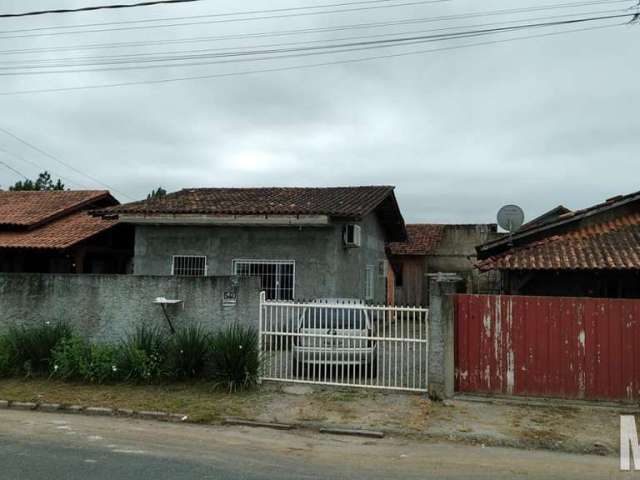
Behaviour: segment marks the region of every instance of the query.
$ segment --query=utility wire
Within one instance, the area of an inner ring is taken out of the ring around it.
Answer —
[[[413,24],[429,23],[462,19],[487,17],[514,14],[519,14],[563,8],[572,8],[593,5],[628,3],[632,0],[594,0],[586,2],[579,2],[522,8],[497,10],[445,16],[404,19],[384,22],[375,22],[352,24],[347,24],[330,27],[320,27],[300,29],[268,31],[240,34],[191,37],[176,39],[107,43],[98,43],[90,44],[84,43],[80,45],[33,49],[17,49],[0,51],[1,54],[37,53],[41,52],[46,53],[58,51],[115,48],[123,48],[143,46],[180,44],[185,43],[196,43],[200,42],[236,40],[254,38],[292,36],[374,28],[380,28]]]
[[[55,176],[65,181],[66,185],[67,184],[75,185],[81,188],[89,188],[80,182],[66,178],[55,171],[38,163],[24,157],[20,155],[10,151],[3,147],[0,147],[0,152],[4,153],[4,154],[26,163],[28,163],[36,167],[40,171],[47,171],[51,173]]]
[[[296,65],[243,71],[159,79],[100,84],[95,84],[67,87],[24,90],[0,92],[0,96],[6,96],[41,93],[47,93],[68,92],[80,90],[88,90],[146,85],[157,85],[187,81],[236,77],[267,73],[290,71],[365,62],[376,60],[411,56],[439,52],[457,50],[471,47],[500,44],[516,41],[582,32],[624,26],[625,24],[618,24],[595,26],[563,31],[517,37],[499,40],[492,40],[468,44],[420,50],[382,55],[372,56],[318,63]]]
[[[93,56],[76,56],[56,58],[5,61],[0,64],[5,66],[0,68],[5,70],[22,66],[33,68],[37,65],[41,67],[70,62],[66,65],[73,66],[102,65],[112,59],[114,64],[134,62],[141,58],[145,61],[164,61],[168,55],[190,55],[229,51],[230,47],[181,50],[176,50],[168,52],[140,52],[128,54]],[[437,32],[466,29],[475,29],[516,24],[521,23],[523,20],[511,20],[502,22],[495,22],[472,25],[463,25],[444,27],[434,29],[405,31],[399,32],[352,36],[339,38],[262,44],[237,47],[252,50],[280,47],[289,47],[313,44],[332,43],[348,41],[386,38],[407,35],[424,35]],[[528,18],[524,20],[531,22],[547,21],[575,17],[576,13]],[[584,12],[583,15],[599,15],[613,13],[619,13],[625,11],[621,9]]]
[[[4,36],[0,38],[7,39],[18,38],[43,37],[89,33],[95,33],[117,31],[139,30],[208,24],[233,23],[260,20],[267,20],[288,18],[337,14],[391,8],[429,4],[446,2],[452,0],[415,0],[397,4],[347,8],[308,12],[270,15],[228,19],[220,20],[213,20],[167,24],[155,25],[126,26],[115,28],[110,28],[44,33],[24,35]],[[14,30],[0,32],[0,34],[17,32]],[[132,24],[139,21],[131,21]],[[81,25],[74,27],[83,27]]]
[[[31,11],[18,13],[0,14],[0,18],[11,18],[33,16],[49,14],[58,14],[84,12],[108,9],[117,9],[132,8],[145,7],[163,4],[172,4],[198,2],[202,0],[157,0],[155,1],[149,1],[132,4],[117,4],[93,6],[70,9],[59,9],[49,10]]]
[[[106,71],[143,70],[170,67],[185,67],[218,64],[238,63],[266,61],[367,50],[411,45],[455,39],[467,38],[532,29],[538,29],[565,26],[602,21],[606,21],[632,17],[636,13],[625,13],[616,15],[606,15],[550,22],[532,23],[510,26],[440,34],[415,36],[381,40],[363,41],[338,44],[290,48],[232,52],[173,57],[169,57],[161,60],[149,59],[126,60],[127,66],[108,66],[97,68],[71,68],[44,66],[33,66],[30,71],[23,71],[30,66],[18,67],[24,70],[11,70],[0,72],[0,76],[39,75],[99,72]],[[259,58],[237,58],[229,60],[207,60],[211,58],[232,57],[255,57]],[[113,62],[103,62],[108,65]],[[174,62],[172,63],[157,63],[159,62]]]
[[[16,140],[24,145],[49,158],[82,176],[106,188],[111,191],[120,195],[130,200],[134,199],[126,194],[117,190],[111,186],[85,173],[73,166],[63,161],[20,137],[8,130],[0,126],[0,131]]]
[[[128,20],[113,22],[104,22],[67,25],[46,26],[6,31],[1,33],[13,33],[63,29],[93,27],[113,25],[123,25],[169,21],[184,20],[199,18],[215,18],[244,16],[290,12],[328,8],[383,4],[381,8],[392,8],[396,6],[392,2],[400,2],[404,0],[360,0],[358,1],[313,5],[294,7],[271,9],[238,11],[212,14],[204,14],[184,16],[159,18],[150,18],[135,20]],[[433,4],[450,2],[455,0],[421,0],[419,4]]]
[[[259,16],[248,18],[199,21],[154,25],[127,26],[123,27],[43,33],[21,35],[9,35],[1,36],[0,40],[9,39],[40,37],[121,31],[130,31],[160,28],[178,27],[208,24],[214,24],[271,19],[278,19],[294,17],[350,12],[383,7],[361,7],[337,10],[329,10],[317,12],[295,13],[280,15]],[[589,2],[578,2],[522,8],[508,9],[460,14],[386,22],[380,22],[343,27],[344,29],[353,28],[363,28],[377,26],[400,25],[414,23],[432,22],[473,18],[495,15],[501,15],[577,7],[595,5],[617,3],[629,3],[631,0],[594,0]],[[305,30],[326,31],[332,31],[333,27],[328,28],[310,29]],[[409,2],[395,5],[412,5],[425,2]],[[13,33],[10,31],[5,31],[0,34]]]
[[[9,170],[18,175],[26,180],[29,180],[29,178],[18,170],[12,167],[8,164],[1,160],[0,159],[0,164],[1,164],[7,168]]]

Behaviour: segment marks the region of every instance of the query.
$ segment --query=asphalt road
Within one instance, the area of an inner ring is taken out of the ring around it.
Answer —
[[[101,480],[262,479],[440,479],[572,478],[580,479],[629,478],[617,470],[618,459],[592,456],[583,456],[428,442],[396,438],[377,440],[322,435],[306,431],[292,433],[259,429],[170,424],[127,419],[10,411],[0,411],[0,479],[5,480]]]

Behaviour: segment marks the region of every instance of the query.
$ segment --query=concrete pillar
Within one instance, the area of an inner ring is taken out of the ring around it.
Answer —
[[[457,285],[461,279],[454,276],[436,276],[430,277],[429,345],[429,394],[434,398],[443,399],[452,397],[454,393],[454,371],[455,367],[454,360],[454,313],[453,296],[456,292]]]

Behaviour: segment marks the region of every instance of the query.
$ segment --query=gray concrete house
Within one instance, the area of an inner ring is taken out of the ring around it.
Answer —
[[[406,240],[405,225],[394,194],[394,188],[389,186],[309,188],[217,188],[185,189],[159,198],[116,206],[94,213],[107,218],[118,218],[121,223],[135,225],[134,275],[182,275],[195,276],[230,275],[259,277],[269,299],[304,299],[334,297],[355,297],[382,304],[387,301],[387,259],[385,249],[387,242]]]
[[[466,225],[444,224],[411,224],[406,226],[408,234],[408,240],[404,242],[395,242],[388,245],[388,251],[395,283],[395,304],[427,306],[429,297],[427,276],[437,274],[454,274],[462,280],[459,286],[462,291],[469,293],[487,293],[493,286],[490,276],[481,274],[474,266],[476,259],[476,246],[500,237],[495,224],[470,224]]]

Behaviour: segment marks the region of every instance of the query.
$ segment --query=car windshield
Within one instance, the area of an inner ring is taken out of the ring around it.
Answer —
[[[300,322],[304,328],[314,328],[323,329],[327,328],[338,329],[356,329],[363,330],[367,328],[367,313],[364,309],[358,308],[340,308],[322,307],[320,308],[309,308],[305,310],[301,317]]]

